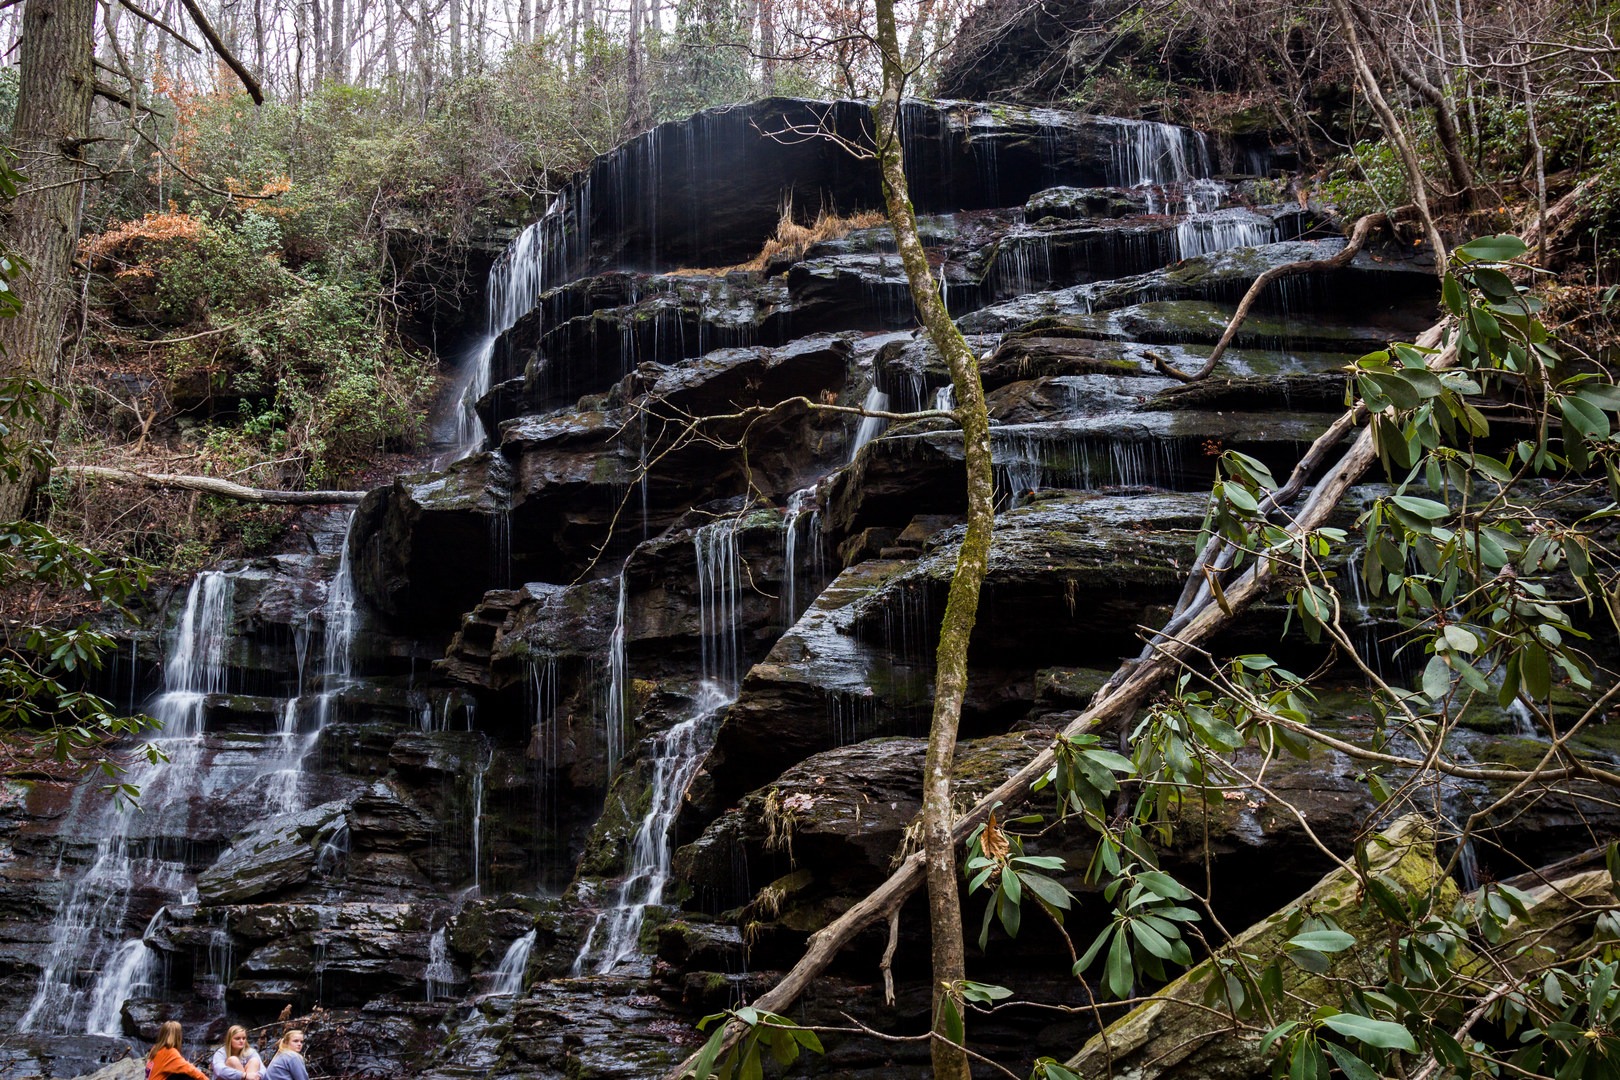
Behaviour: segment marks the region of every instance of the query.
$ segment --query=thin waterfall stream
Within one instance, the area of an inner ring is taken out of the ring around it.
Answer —
[[[639,953],[640,932],[648,909],[662,905],[673,853],[671,831],[687,790],[712,743],[719,716],[735,698],[738,675],[737,610],[740,570],[736,544],[736,519],[727,519],[696,529],[693,535],[699,588],[702,648],[700,680],[691,715],[650,740],[648,755],[651,767],[647,810],[638,823],[631,845],[627,871],[618,884],[612,905],[595,919],[573,964],[573,974],[609,974]]]

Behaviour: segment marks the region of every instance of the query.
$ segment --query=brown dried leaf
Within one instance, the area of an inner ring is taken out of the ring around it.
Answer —
[[[994,811],[989,816],[981,841],[982,849],[987,857],[1001,861],[1006,860],[1010,854],[1010,842],[996,821]]]

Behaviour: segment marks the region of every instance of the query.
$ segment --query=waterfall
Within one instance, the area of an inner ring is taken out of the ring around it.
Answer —
[[[610,781],[615,774],[624,751],[623,742],[627,724],[626,703],[629,689],[626,644],[626,626],[628,587],[628,560],[620,572],[615,626],[610,636],[609,649],[609,685],[605,711],[605,750],[607,761],[607,773]]]
[[[522,992],[524,976],[527,968],[529,956],[538,934],[533,929],[519,938],[510,946],[492,975],[489,995],[514,995]]]
[[[1160,185],[1182,183],[1210,175],[1210,163],[1207,136],[1199,132],[1169,124],[1145,121],[1115,120],[1123,128],[1122,136],[1114,147],[1114,165],[1116,182],[1124,186]]]
[[[277,733],[281,746],[276,769],[267,773],[262,784],[263,801],[266,809],[271,814],[287,813],[297,808],[298,785],[302,772],[302,763],[309,744],[300,744],[297,738],[300,698],[294,697],[284,703]]]
[[[738,682],[737,603],[742,579],[735,538],[740,517],[720,521],[695,530],[694,541],[700,603],[701,683],[692,715],[651,740],[650,759],[652,770],[648,807],[634,834],[629,871],[619,883],[612,908],[597,916],[572,967],[576,976],[591,970],[605,975],[636,953],[646,908],[661,905],[672,858],[671,830],[688,786],[712,745],[720,713],[735,699]]]
[[[995,255],[993,292],[997,299],[1023,295],[1049,286],[1053,278],[1051,263],[1051,235],[1044,231],[1019,227],[1012,230],[1001,242]]]
[[[714,682],[733,693],[738,683],[737,605],[740,594],[740,567],[736,541],[739,519],[733,517],[695,530],[694,540],[700,604],[701,678],[706,682]]]
[[[118,946],[93,987],[85,1028],[87,1032],[112,1035],[121,1034],[121,1014],[123,1003],[141,988],[150,985],[155,958],[142,939],[155,930],[164,909],[160,909],[148,924],[145,935],[127,940]]]
[[[1515,697],[1507,707],[1507,714],[1512,721],[1515,735],[1545,741],[1547,736],[1538,726],[1531,710],[1521,699]]]
[[[1182,259],[1226,250],[1237,247],[1256,246],[1273,242],[1277,237],[1277,229],[1274,222],[1242,210],[1233,210],[1204,215],[1195,215],[1179,222],[1176,229],[1177,256]]]
[[[447,927],[442,926],[430,936],[429,947],[429,959],[424,974],[426,1001],[431,1004],[442,997],[448,996],[454,980],[454,973],[448,961],[447,938]]]
[[[333,700],[351,683],[353,672],[352,644],[359,622],[359,608],[351,563],[351,543],[355,516],[352,511],[344,535],[338,567],[328,587],[323,613],[324,636],[323,645],[323,668],[324,684],[318,700],[317,723],[319,728],[324,728],[329,719]]]
[[[481,447],[486,435],[483,423],[477,411],[476,405],[489,391],[492,378],[492,364],[497,335],[487,330],[467,352],[462,362],[453,392],[455,401],[450,417],[450,426],[446,433],[446,441],[454,447],[452,460],[458,460],[475,452]]]
[[[864,416],[861,420],[852,444],[849,461],[854,461],[863,447],[880,435],[888,422],[880,417]],[[881,391],[874,385],[869,389],[861,407],[868,411],[882,411],[887,409],[889,402],[889,395]]]
[[[470,895],[481,896],[482,822],[484,810],[485,786],[485,775],[491,761],[487,758],[482,758],[475,769],[472,781],[473,804],[471,825],[472,839],[472,885]]]
[[[784,561],[782,595],[783,627],[790,627],[797,621],[797,577],[799,521],[807,515],[810,520],[809,530],[813,541],[819,533],[819,509],[813,506],[807,511],[804,506],[815,496],[815,488],[807,488],[795,492],[788,498],[784,515]]]
[[[632,844],[630,870],[618,887],[612,908],[597,917],[573,966],[575,976],[594,970],[597,974],[610,974],[618,965],[636,955],[646,908],[662,904],[672,858],[670,831],[690,783],[712,744],[719,714],[735,697],[712,681],[703,682],[693,715],[652,740],[650,759],[653,771],[648,809],[637,827]]]
[[[455,402],[445,440],[454,447],[452,460],[458,460],[479,450],[488,435],[475,407],[492,386],[495,347],[500,337],[534,308],[541,293],[566,279],[573,252],[586,248],[589,236],[583,235],[589,220],[590,193],[588,180],[569,199],[555,198],[544,216],[524,229],[508,246],[491,270],[486,284],[487,304],[484,333],[466,354],[456,386]]]
[[[67,891],[52,923],[50,952],[33,998],[17,1027],[22,1032],[118,1034],[121,1005],[134,987],[146,981],[151,958],[140,937],[126,939],[121,935],[135,889],[178,897],[184,883],[184,866],[159,857],[156,847],[140,845],[130,834],[135,823],[143,819],[137,807],[111,800],[85,833],[98,836],[96,855],[76,884]],[[180,619],[171,638],[164,667],[164,689],[147,710],[159,728],[150,738],[168,760],[135,756],[121,780],[140,789],[140,802],[159,811],[173,804],[185,812],[185,789],[194,782],[200,756],[205,708],[210,696],[224,692],[235,577],[221,571],[206,571],[192,581]],[[91,987],[76,985],[79,971],[100,972]]]

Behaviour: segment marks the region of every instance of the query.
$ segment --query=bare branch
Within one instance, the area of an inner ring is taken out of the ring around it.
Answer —
[[[1266,287],[1284,277],[1304,273],[1325,271],[1345,266],[1363,249],[1373,228],[1391,222],[1393,216],[1408,208],[1402,208],[1387,215],[1381,212],[1362,216],[1355,224],[1348,242],[1339,252],[1328,258],[1297,261],[1270,268],[1257,277],[1244,295],[1221,337],[1202,367],[1192,373],[1186,373],[1168,363],[1162,356],[1151,352],[1147,354],[1160,373],[1187,383],[1199,381],[1208,377],[1231,343]]]
[[[139,18],[167,33],[194,52],[201,54],[203,49],[182,32],[160,18],[149,13],[144,10],[130,0],[117,0],[121,5]]]
[[[243,63],[231,51],[195,0],[180,0],[215,53],[227,64],[240,80],[254,102],[260,106],[265,102],[263,92],[256,79]]]
[[[357,504],[366,496],[366,491],[291,491],[249,487],[213,477],[183,474],[142,473],[94,465],[58,465],[55,472],[101,480],[108,480],[160,488],[195,491],[218,497],[253,503],[295,505]]]

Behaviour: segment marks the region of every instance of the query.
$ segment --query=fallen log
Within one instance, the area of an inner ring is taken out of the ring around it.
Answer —
[[[315,491],[296,491],[250,487],[218,478],[188,474],[143,473],[101,466],[83,465],[64,465],[53,468],[53,472],[99,480],[109,480],[163,489],[192,491],[237,501],[263,504],[306,505],[358,504],[368,492],[335,490]]]

